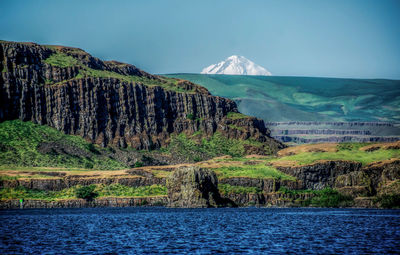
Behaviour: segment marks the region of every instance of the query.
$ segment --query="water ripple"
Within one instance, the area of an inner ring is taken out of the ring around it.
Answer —
[[[235,254],[278,254],[285,253],[308,254],[329,254],[344,253],[348,254],[385,253],[400,253],[400,210],[326,209],[269,209],[265,208],[183,209],[151,208],[93,208],[91,209],[49,209],[0,211],[0,254],[152,254],[156,253],[167,254],[177,253],[204,254],[230,253]]]

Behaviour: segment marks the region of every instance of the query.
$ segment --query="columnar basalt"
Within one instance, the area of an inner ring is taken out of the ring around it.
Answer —
[[[133,66],[113,61],[102,61],[79,49],[57,46],[42,46],[32,43],[18,43],[1,41],[0,46],[1,66],[2,72],[0,76],[0,121],[18,119],[51,126],[67,134],[79,135],[87,140],[104,146],[113,145],[124,147],[129,146],[138,149],[156,149],[167,145],[172,134],[201,132],[206,137],[218,132],[227,137],[237,139],[251,139],[265,143],[274,152],[284,145],[272,139],[262,120],[250,117],[245,120],[232,120],[227,117],[229,112],[237,112],[236,103],[228,99],[213,96],[204,88],[190,82],[181,80],[168,81],[162,77],[149,74]],[[68,65],[53,65],[45,61],[55,54],[60,54],[68,60]]]

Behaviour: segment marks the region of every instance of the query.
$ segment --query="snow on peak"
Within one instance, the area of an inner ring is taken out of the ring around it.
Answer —
[[[200,72],[203,74],[219,74],[240,75],[264,75],[268,76],[272,74],[267,70],[244,57],[236,55],[233,55],[222,61],[216,64],[211,65],[205,68]]]

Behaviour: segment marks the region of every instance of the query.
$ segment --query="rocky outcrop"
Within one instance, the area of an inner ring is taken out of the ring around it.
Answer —
[[[389,127],[393,127],[393,123],[389,122],[359,122],[333,122],[325,121],[327,122],[311,121],[291,121],[289,122],[266,122],[267,126],[281,126],[283,125],[288,126],[292,125],[297,126],[301,125],[302,126],[313,126],[317,125],[328,126],[351,127],[362,127],[366,126],[379,127],[385,126]]]
[[[300,134],[317,135],[371,135],[371,131],[367,130],[343,130],[323,129],[277,129],[275,130],[274,131],[274,135],[296,135]]]
[[[187,81],[179,80],[169,81],[162,77],[149,74],[133,66],[113,61],[102,61],[79,49],[59,46],[42,46],[32,43],[18,43],[1,41],[0,46],[0,67],[2,71],[0,77],[0,121],[18,119],[51,126],[67,134],[79,135],[87,140],[104,146],[113,145],[124,147],[129,146],[138,149],[155,149],[168,145],[171,135],[182,133],[192,134],[199,131],[206,137],[218,132],[232,139],[252,139],[264,143],[270,147],[270,152],[274,152],[283,147],[282,144],[271,138],[262,120],[250,117],[243,120],[232,120],[227,117],[228,112],[238,112],[235,102],[228,99],[213,96],[204,88]],[[61,54],[70,58],[67,66],[57,66],[46,63],[46,59],[56,54]],[[134,76],[137,82],[127,81],[122,75]]]
[[[125,186],[134,187],[146,186],[155,185],[165,185],[165,178],[149,177],[135,176],[127,177],[129,176],[121,177],[98,177],[72,176],[68,176],[63,178],[32,178],[12,180],[0,180],[0,188],[15,188],[20,186],[28,189],[50,191],[57,191],[73,187],[77,185],[86,186],[86,185],[97,184],[109,185],[114,184],[120,184]]]
[[[133,198],[115,197],[108,197],[98,198],[94,200],[90,201],[83,199],[64,199],[52,201],[30,199],[23,202],[22,209],[39,208],[75,208],[98,207],[121,207],[144,206],[165,206],[167,203],[167,196],[159,196],[157,197],[137,197]],[[22,208],[18,199],[14,199],[10,200],[0,200],[0,209],[17,209]]]
[[[306,138],[299,136],[294,136],[296,135],[291,136],[273,135],[274,138],[282,142],[289,143],[289,142],[294,143],[300,144],[309,143],[327,143],[325,142],[333,143],[356,142],[364,143],[371,142],[394,142],[400,140],[399,136],[358,136],[360,135],[354,136],[349,135],[339,136],[329,136],[318,138]]]
[[[197,208],[202,208],[224,206],[223,200],[221,199],[218,187],[218,182],[216,174],[212,171],[208,169],[201,168],[194,166],[182,167],[174,171],[167,180],[168,198],[168,204],[170,207]]]
[[[279,191],[278,190],[282,187],[292,190],[297,190],[304,189],[303,181],[299,180],[293,180],[295,181],[287,180],[283,180],[271,178],[265,179],[245,177],[232,177],[228,178],[219,179],[219,183],[224,184],[228,184],[232,186],[255,187],[267,193]]]
[[[278,192],[274,193],[270,193],[265,195],[265,205],[267,206],[280,207],[294,207],[305,206],[301,203],[307,200],[311,199],[317,195],[310,193],[291,194],[287,194]]]
[[[265,202],[266,203],[264,194],[244,193],[240,194],[227,194],[223,196],[225,199],[229,201],[236,206],[244,207],[245,206],[265,206]]]
[[[359,170],[362,166],[361,163],[349,161],[320,161],[307,165],[301,166],[289,167],[277,166],[276,168],[281,171],[287,174],[295,177],[299,180],[303,182],[305,189],[309,189],[318,190],[328,187],[333,187],[336,179],[338,176]]]
[[[337,188],[345,193],[357,193],[357,189],[361,195],[368,196],[373,196],[380,192],[378,191],[387,185],[387,184],[400,179],[400,160],[396,159],[391,160],[387,160],[385,161],[372,163],[362,168],[358,171],[352,172],[338,176],[335,181],[334,187]]]

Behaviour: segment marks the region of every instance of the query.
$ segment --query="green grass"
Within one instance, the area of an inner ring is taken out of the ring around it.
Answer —
[[[373,144],[374,143],[354,143],[347,142],[343,143],[339,143],[337,146],[338,151],[354,151],[358,150],[362,147]]]
[[[295,178],[291,176],[287,175],[271,166],[268,166],[264,164],[258,164],[256,165],[249,165],[237,167],[235,166],[231,166],[223,167],[215,169],[217,175],[220,179],[232,177],[239,177],[260,178],[270,178],[286,180],[295,180]]]
[[[72,66],[80,65],[79,64],[78,60],[74,58],[63,53],[58,53],[60,52],[50,55],[46,60],[45,58],[44,62],[50,65],[59,67],[64,68]]]
[[[302,153],[290,156],[283,157],[274,161],[296,161],[299,165],[303,165],[310,164],[316,161],[321,160],[346,160],[359,162],[365,165],[376,161],[380,161],[389,159],[394,158],[400,158],[400,150],[385,150],[381,149],[370,152],[355,149],[351,150],[343,150],[336,152],[310,152]]]
[[[240,131],[244,131],[246,130],[242,127],[239,127],[233,124],[228,125],[230,128],[239,130]]]
[[[41,199],[50,201],[58,199],[69,199],[76,198],[75,195],[75,188],[72,188],[59,191],[44,191],[28,189],[23,187],[18,187],[14,188],[4,188],[0,189],[0,198],[1,200],[12,199]]]
[[[82,137],[67,135],[53,128],[47,126],[34,124],[31,122],[23,122],[19,120],[0,122],[0,162],[1,168],[24,167],[50,167],[73,168],[98,169],[99,170],[105,169],[109,170],[126,168],[127,166],[110,158],[101,155],[99,151],[104,149],[85,141]],[[51,151],[43,154],[38,148],[44,144],[54,144],[60,147],[70,148],[74,153]]]
[[[261,194],[262,192],[262,190],[256,187],[250,187],[238,186],[234,186],[227,184],[219,184],[218,186],[219,192],[220,190],[221,195],[236,194]]]
[[[73,172],[71,171],[78,173],[89,171],[93,171],[95,169],[87,169],[83,168],[71,167],[66,168],[62,166],[60,167],[55,167],[43,166],[39,167],[27,166],[20,166],[16,164],[11,164],[13,165],[7,164],[9,165],[0,165],[0,172],[6,170],[26,171],[33,172],[38,172],[36,171],[44,172],[48,171],[51,172],[64,171],[69,170],[67,171]]]
[[[80,79],[85,77],[106,78],[113,78],[118,79],[125,82],[132,82],[141,83],[147,86],[151,87],[155,86],[159,86],[167,90],[171,90],[177,92],[194,93],[190,90],[185,90],[184,88],[177,86],[178,80],[171,78],[159,76],[157,79],[152,79],[144,77],[125,75],[110,71],[104,70],[94,69],[87,66],[77,59],[64,53],[59,52],[55,52],[43,61],[49,65],[56,66],[62,68],[73,66],[79,66],[80,68],[78,75],[73,79]],[[61,84],[66,81],[54,83],[50,80],[46,80],[44,84],[51,84],[56,85]]]
[[[197,132],[191,136],[187,136],[184,134],[180,134],[172,137],[171,142],[167,150],[169,153],[173,153],[189,161],[199,161],[209,159],[217,156],[228,155],[234,157],[239,158],[245,155],[245,145],[250,145],[256,147],[263,148],[266,154],[270,154],[271,152],[270,148],[262,143],[251,139],[244,140],[230,139],[224,137],[221,133],[217,132],[210,137],[202,138],[200,142],[199,139],[195,139],[195,137],[202,134]]]
[[[162,196],[167,195],[167,188],[164,186],[160,185],[156,185],[136,187],[130,187],[119,184],[113,184],[109,185],[103,185],[105,186],[99,185],[98,188],[94,190],[100,195],[98,196],[103,197],[137,197],[158,196]]]
[[[257,144],[252,141],[245,141],[225,138],[221,133],[216,133],[211,137],[207,138],[203,138],[200,142],[194,139],[195,136],[192,137],[188,137],[184,134],[182,134],[172,137],[171,142],[168,148],[168,151],[177,155],[190,161],[199,161],[217,156],[224,155],[229,155],[235,157],[240,157],[245,154],[244,145],[246,144]],[[256,145],[261,146],[261,142],[260,145]]]
[[[304,201],[304,205],[311,205],[315,207],[347,207],[353,205],[354,201],[353,200],[350,196],[346,196],[341,194],[337,191],[333,189],[329,188],[325,189],[321,190],[316,193],[315,192],[316,196],[308,200]]]
[[[186,90],[176,85],[176,80],[169,78],[160,76],[159,79],[152,79],[144,77],[134,76],[123,75],[118,73],[104,70],[93,69],[82,65],[82,69],[78,72],[80,73],[74,78],[79,79],[84,77],[107,78],[114,78],[126,82],[142,83],[144,85],[149,87],[153,87],[158,86],[164,89],[177,92],[193,93],[193,91]]]
[[[376,203],[382,207],[382,208],[395,209],[399,209],[400,207],[400,194],[386,194],[379,196],[373,201]]]
[[[77,199],[77,190],[83,187],[78,185],[70,188],[59,191],[44,191],[28,189],[23,187],[11,188],[4,188],[0,189],[0,200],[11,199],[41,199],[51,201],[59,199]],[[94,192],[98,194],[98,197],[136,197],[159,196],[163,196],[167,194],[167,190],[165,186],[157,185],[146,186],[138,187],[130,187],[118,184],[113,184],[109,185],[96,185]]]
[[[234,112],[230,112],[227,114],[227,118],[234,120],[247,118],[251,118],[250,117],[241,113]]]

